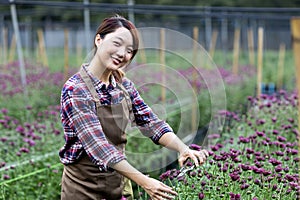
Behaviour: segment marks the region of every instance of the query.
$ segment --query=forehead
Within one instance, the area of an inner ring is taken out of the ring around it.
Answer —
[[[105,40],[117,39],[121,40],[125,43],[129,45],[133,45],[133,39],[131,34],[129,30],[123,27],[121,27],[117,29],[113,32],[106,35],[104,39]]]

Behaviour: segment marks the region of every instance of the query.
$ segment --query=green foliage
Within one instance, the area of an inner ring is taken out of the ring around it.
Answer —
[[[63,81],[60,74],[56,74],[57,71],[62,72],[62,66],[64,66],[64,61],[61,56],[62,50],[55,54],[51,54],[49,70],[42,69],[39,65],[31,69],[30,74],[33,75],[38,72],[46,72],[50,74],[54,73],[57,79],[52,79],[51,76],[47,76],[46,80],[48,84],[44,84],[43,76],[38,82],[31,85],[29,93],[30,106],[24,109],[27,105],[24,100],[23,94],[19,93],[12,96],[6,96],[0,95],[0,109],[8,109],[8,115],[0,114],[2,120],[10,119],[10,125],[8,128],[0,125],[1,138],[7,137],[5,142],[0,141],[0,162],[5,161],[7,166],[14,163],[19,166],[14,169],[4,170],[0,171],[0,193],[0,199],[21,199],[25,195],[30,199],[58,199],[60,194],[60,187],[59,185],[63,166],[59,164],[57,153],[59,149],[63,144],[63,139],[61,126],[59,118],[58,105],[60,92]],[[244,79],[238,84],[225,84],[226,99],[226,108],[229,110],[244,113],[248,110],[246,97],[255,95],[256,79],[255,74]],[[148,139],[136,132],[128,135],[128,140],[127,151],[138,153],[153,152],[162,148],[154,144]],[[143,170],[148,171],[154,177],[158,177],[160,171],[153,167],[163,162],[166,162],[165,157],[171,152],[167,151],[163,151],[166,155],[156,154],[151,158],[139,157],[135,159],[129,160],[132,164],[143,167]],[[209,123],[212,117],[210,96],[207,90],[201,89],[199,93],[198,100],[199,109],[201,116],[199,124],[199,128],[201,128]],[[263,79],[267,82],[277,82],[277,77],[274,71],[277,67],[278,59],[277,52],[265,52],[263,75]],[[295,77],[292,52],[287,52],[286,56],[284,72],[284,82],[286,87],[290,91],[294,90],[295,85],[293,81]],[[167,120],[176,132],[179,128],[183,116],[187,116],[191,111],[189,107],[183,112],[178,111],[178,106],[167,108]],[[33,133],[42,137],[42,139],[35,141],[36,145],[31,147],[20,135],[16,130],[17,125],[32,127],[44,127],[33,131]],[[177,70],[182,69],[188,69],[192,65],[184,59],[172,54],[166,54],[166,64]],[[225,55],[221,52],[216,52],[214,61],[219,68],[223,68],[230,72],[232,56],[230,52]],[[153,87],[149,92],[141,93],[147,102],[152,103],[160,102],[160,91],[157,87]],[[158,63],[159,61],[157,52],[147,52],[147,63]],[[30,149],[31,154],[22,153],[22,158],[15,155],[24,145]],[[241,54],[240,65],[247,65],[248,61],[246,54]],[[31,163],[29,161],[40,156],[45,156],[50,151],[53,155]],[[77,67],[71,68],[76,72],[79,67],[74,54],[71,61]],[[188,117],[182,121],[186,127],[190,126],[190,118]],[[8,145],[12,140],[16,142],[15,146]],[[255,66],[248,66],[248,70],[255,70]],[[175,98],[171,93],[166,96],[171,99]],[[4,175],[9,175],[11,179],[5,180]],[[26,160],[28,164],[19,165]],[[141,59],[138,54],[137,59],[139,63]],[[10,63],[11,69],[16,66]],[[192,52],[185,51],[187,55]],[[240,71],[241,75],[245,71]],[[242,134],[240,129],[238,134]],[[134,140],[130,139],[135,136]],[[18,71],[16,67],[15,73]]]

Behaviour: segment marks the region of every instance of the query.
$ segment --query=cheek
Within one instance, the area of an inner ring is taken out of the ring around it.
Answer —
[[[132,58],[132,54],[126,54],[126,59],[124,60],[128,61]]]

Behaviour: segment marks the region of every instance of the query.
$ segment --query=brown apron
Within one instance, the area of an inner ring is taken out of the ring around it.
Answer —
[[[112,169],[102,173],[97,165],[93,164],[85,152],[84,152],[80,160],[75,163],[69,165],[65,165],[62,178],[62,185],[61,200],[85,200],[89,199],[98,200],[104,199],[109,200],[116,200],[121,199],[122,195],[130,197],[128,199],[133,198],[133,194],[130,181]],[[92,81],[85,70],[81,68],[80,74],[92,95],[96,105],[96,111],[106,137],[109,142],[116,146],[117,149],[125,153],[125,145],[127,141],[125,131],[127,125],[133,114],[131,101],[128,93],[122,84],[117,83],[119,87],[124,93],[125,98],[118,104],[108,105],[101,105],[98,95],[92,83]],[[124,182],[126,186],[124,191]]]

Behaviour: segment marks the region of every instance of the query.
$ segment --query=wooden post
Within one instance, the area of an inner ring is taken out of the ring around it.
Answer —
[[[193,68],[197,68],[198,47],[199,29],[199,28],[195,26],[193,29],[193,61],[192,59]],[[196,101],[198,100],[196,99],[197,100],[193,103],[192,104],[192,110],[191,115],[192,113],[191,120],[191,129],[192,133],[197,130],[198,126],[196,123],[197,112],[198,108],[197,107],[198,103]],[[196,86],[197,80],[197,76],[196,71],[198,70],[194,70],[193,72],[192,79],[192,86],[195,92],[196,94],[197,92],[197,84]]]
[[[14,33],[11,40],[11,41],[9,53],[8,63],[9,61],[9,63],[14,61],[15,57],[16,47],[16,38]]]
[[[64,29],[64,80],[66,81],[68,79],[69,73],[69,48],[68,43],[69,37],[69,33],[68,29]]]
[[[77,65],[80,66],[82,62],[82,53],[83,49],[81,45],[78,43],[76,45],[76,51]]]
[[[7,63],[7,51],[8,43],[7,45],[8,37],[8,32],[7,28],[4,27],[2,31],[3,33],[3,64],[6,65]]]
[[[193,29],[193,55],[192,62],[194,63],[192,63],[195,68],[197,64],[198,50],[198,45],[197,45],[198,43],[199,31],[198,27],[195,26]],[[196,78],[194,74],[193,75],[193,82],[195,77]]]
[[[160,61],[162,72],[162,80],[161,95],[161,99],[163,104],[165,104],[166,98],[165,80],[165,70],[166,72],[165,65],[165,30],[166,29],[162,28],[160,30]]]
[[[46,52],[45,47],[44,37],[42,29],[38,29],[37,31],[38,35],[39,52],[39,54],[41,57],[42,64],[45,66],[48,66],[48,61]]]
[[[296,72],[297,88],[298,98],[299,100],[300,92],[300,56],[299,58],[300,52],[300,19],[299,17],[297,18],[295,17],[291,19],[291,28],[293,44],[293,48],[295,61]],[[298,100],[298,129],[300,132],[300,104]],[[300,139],[298,142],[299,150],[300,148]]]
[[[233,66],[232,71],[234,75],[237,75],[238,73],[239,57],[239,53],[240,37],[240,29],[239,27],[235,29],[234,36],[234,41],[233,58]]]
[[[254,53],[254,42],[253,29],[251,28],[248,29],[248,35],[247,33],[248,39],[248,45],[249,59],[250,65],[254,66],[255,62]]]
[[[139,53],[140,51],[139,55],[140,53],[141,62],[143,63],[147,63],[147,61],[145,51],[143,40],[142,36],[141,35],[140,33],[139,35]]]
[[[213,30],[213,32],[212,37],[210,45],[209,53],[212,59],[213,59],[216,45],[217,42],[218,32],[217,30]]]
[[[286,44],[282,43],[281,42],[279,51],[278,68],[277,87],[278,89],[282,89],[283,81],[284,68],[285,52],[285,45]]]
[[[263,58],[263,37],[264,31],[262,27],[259,27],[258,32],[258,53],[257,70],[257,97],[260,98],[261,92],[262,75]]]

